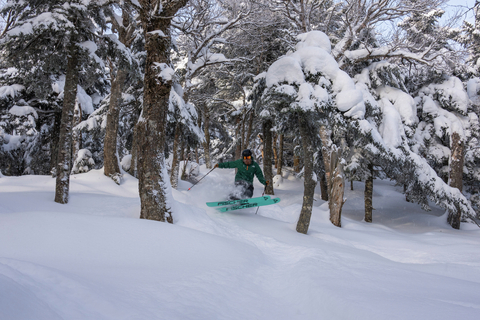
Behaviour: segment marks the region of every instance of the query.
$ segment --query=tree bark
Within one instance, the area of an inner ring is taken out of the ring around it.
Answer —
[[[278,175],[282,176],[283,164],[283,156],[284,140],[284,136],[285,135],[281,134],[279,136],[279,147],[277,163],[277,175]]]
[[[334,150],[331,154],[330,168],[331,176],[331,187],[329,195],[329,199],[330,219],[333,224],[338,227],[341,227],[341,215],[342,209],[344,202],[344,177],[343,166],[340,161],[340,150]]]
[[[273,135],[272,145],[273,149],[274,165],[275,169],[279,168],[278,167],[278,149],[277,145],[278,135],[276,134]]]
[[[210,119],[210,115],[209,111],[205,105],[204,114],[204,130],[205,140],[203,144],[204,144],[204,156],[207,170],[212,168],[212,166],[210,154],[210,138],[209,129]]]
[[[109,177],[112,177],[121,174],[120,169],[118,164],[119,162],[117,151],[117,143],[118,127],[120,108],[122,101],[122,93],[127,73],[127,71],[123,68],[119,68],[116,76],[113,81],[107,117],[106,132],[104,143],[104,174]]]
[[[330,163],[331,159],[331,143],[328,130],[326,126],[322,125],[319,130],[321,142],[322,142],[322,156],[324,163],[325,172],[325,176],[327,188],[327,193],[330,198],[331,180],[331,167]]]
[[[329,200],[327,184],[326,176],[325,173],[322,173],[320,179],[321,197],[322,200],[327,201]]]
[[[73,116],[75,107],[79,75],[78,66],[78,53],[75,44],[72,44],[69,52],[64,92],[64,97],[62,113],[62,118],[60,128],[59,143],[57,159],[55,202],[63,204],[68,203],[69,193],[69,182],[72,163],[72,144]]]
[[[166,122],[169,99],[172,83],[171,79],[159,77],[161,70],[167,68],[171,68],[170,57],[171,42],[170,27],[172,18],[178,10],[186,4],[188,0],[181,0],[165,2],[158,0],[138,0],[141,6],[140,14],[145,34],[145,45],[146,53],[144,84],[144,96],[143,111],[141,119],[137,124],[138,134],[138,155],[137,159],[138,163],[139,191],[141,202],[141,209],[140,218],[161,221],[167,221],[173,224],[173,219],[170,209],[167,205],[166,192],[168,181],[166,176],[164,151],[166,138]]]
[[[50,148],[51,157],[50,168],[53,177],[56,177],[57,168],[58,160],[57,162],[58,154],[59,139],[61,126],[62,112],[60,111],[56,111],[54,117],[54,122],[53,129],[51,135],[52,138]]]
[[[311,218],[313,203],[314,192],[316,183],[313,179],[313,150],[310,138],[311,133],[309,131],[307,125],[307,121],[304,115],[299,116],[299,126],[302,140],[302,144],[304,153],[304,193],[302,207],[299,219],[296,227],[296,231],[300,233],[307,234]]]
[[[463,176],[464,158],[464,142],[458,133],[454,132],[451,138],[451,148],[450,167],[449,186],[456,188],[462,193]],[[460,229],[461,215],[461,211],[457,209],[456,211],[450,211],[448,215],[448,222],[452,227],[456,229]]]
[[[251,109],[249,116],[247,134],[246,132],[245,143],[245,149],[247,149],[249,148],[250,140],[253,128],[254,111],[252,110]]]
[[[179,146],[178,146],[180,138],[180,126],[177,122],[175,129],[174,141],[173,145],[172,154],[172,158],[171,171],[170,180],[172,187],[172,188],[177,189],[178,185],[179,165],[178,166],[179,159],[178,155],[179,151]]]
[[[242,131],[242,125],[241,116],[239,115],[237,115],[236,122],[236,144],[235,155],[235,159],[239,159],[241,157],[242,149],[241,139]]]
[[[82,111],[81,107],[77,102],[75,105],[74,112],[72,128],[72,166],[77,158],[79,150],[82,148],[81,141],[81,133],[77,130],[73,129],[82,121]]]
[[[371,172],[365,182],[364,200],[365,204],[365,222],[367,222],[371,223],[372,221],[373,199],[372,201],[373,195],[373,166],[372,164],[368,164],[368,170]]]
[[[272,137],[273,135],[271,130],[273,126],[272,120],[265,120],[263,124],[263,128],[264,144],[263,148],[264,152],[264,157],[263,161],[264,173],[265,179],[270,182],[265,189],[265,194],[270,195],[274,195],[273,183],[270,183],[273,181],[272,162],[272,157],[273,153],[272,146]]]

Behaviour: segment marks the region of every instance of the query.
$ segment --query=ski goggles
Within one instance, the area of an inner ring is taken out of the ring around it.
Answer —
[[[253,157],[249,156],[244,156],[243,159],[250,159]]]

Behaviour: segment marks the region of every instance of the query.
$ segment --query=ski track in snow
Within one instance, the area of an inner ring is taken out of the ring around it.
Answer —
[[[301,207],[303,182],[287,175],[274,193],[283,200],[278,204],[256,208],[223,213],[206,206],[204,202],[224,199],[233,187],[234,170],[216,170],[189,192],[190,183],[180,181],[173,205],[175,224],[171,225],[139,219],[137,180],[126,175],[123,185],[117,186],[99,170],[72,176],[69,205],[60,205],[53,202],[55,180],[47,177],[31,176],[0,178],[0,320],[47,319],[351,319],[476,319],[480,308],[478,297],[480,282],[479,230],[466,224],[459,232],[448,227],[442,210],[434,206],[432,212],[426,213],[413,204],[406,203],[400,191],[389,181],[374,181],[374,224],[363,223],[363,183],[355,182],[355,191],[348,190],[342,218],[342,228],[335,227],[328,221],[328,208],[316,189],[314,208],[308,235],[298,234],[295,229]],[[255,196],[260,196],[264,186],[255,181]]]

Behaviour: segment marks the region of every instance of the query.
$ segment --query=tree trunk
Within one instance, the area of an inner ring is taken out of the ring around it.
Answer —
[[[241,150],[242,145],[241,143],[242,125],[241,116],[239,115],[237,115],[236,122],[236,144],[235,155],[235,159],[239,159],[241,157],[242,149]]]
[[[58,150],[57,161],[57,168],[55,202],[63,204],[68,203],[69,193],[69,185],[70,173],[72,165],[72,142],[73,116],[75,107],[79,74],[78,70],[78,59],[76,45],[72,44],[69,53],[64,91],[64,97],[60,130]]]
[[[365,222],[367,222],[371,223],[372,221],[372,216],[373,204],[372,206],[373,200],[372,202],[373,194],[373,166],[372,164],[368,164],[368,170],[370,171],[370,175],[368,177],[365,182],[364,200],[365,204]]]
[[[57,162],[58,154],[59,138],[61,125],[62,113],[61,111],[56,111],[54,117],[54,122],[53,129],[51,135],[52,138],[50,148],[51,157],[50,168],[53,177],[56,177],[57,168],[58,160]]]
[[[104,143],[104,174],[109,177],[117,176],[121,174],[119,166],[119,161],[117,153],[117,143],[118,127],[120,108],[122,101],[122,93],[127,73],[126,69],[120,68],[117,72],[117,74],[113,82],[107,116],[106,133]]]
[[[272,144],[273,148],[274,166],[276,170],[278,167],[278,151],[277,144],[278,136],[279,135],[275,134],[273,136],[273,142]]]
[[[182,156],[184,163],[184,165],[182,169],[181,180],[187,180],[187,165],[189,160],[190,154],[190,149],[188,145],[186,151],[183,151],[183,156]],[[185,140],[182,140],[182,150],[186,149],[185,148]]]
[[[245,139],[245,149],[247,149],[249,148],[250,140],[253,128],[254,111],[252,110],[251,109],[249,116],[248,126],[247,133]]]
[[[133,177],[137,178],[138,176],[138,169],[137,164],[138,164],[137,160],[138,154],[138,128],[135,126],[133,133],[132,145],[131,156],[131,165],[129,171],[129,172]]]
[[[272,120],[265,120],[263,124],[263,128],[264,144],[263,148],[264,152],[263,166],[264,168],[264,175],[266,180],[270,181],[269,185],[266,186],[265,190],[265,194],[270,195],[274,195],[273,183],[270,183],[273,181],[272,162],[272,152],[273,154],[272,145],[272,137],[273,135],[271,130],[273,126]]]
[[[77,126],[82,120],[82,112],[81,107],[77,102],[75,105],[74,112],[72,128],[72,164],[76,161],[78,154],[79,150],[82,148],[81,143],[81,133],[77,130],[75,130],[75,126]]]
[[[277,163],[277,175],[283,176],[282,175],[283,165],[283,157],[284,139],[284,135],[282,134],[280,134],[279,139],[279,147]]]
[[[331,176],[331,181],[330,185],[331,187],[329,195],[329,199],[330,219],[333,224],[338,227],[341,227],[341,213],[344,202],[344,177],[343,166],[340,161],[340,150],[334,150],[331,154],[330,168]]]
[[[331,145],[330,136],[327,128],[325,125],[321,125],[319,130],[321,142],[322,142],[322,156],[324,163],[325,173],[325,177],[326,181],[328,198],[330,198],[331,180],[331,167],[330,163],[331,159]]]
[[[354,189],[354,187],[353,180],[350,180],[350,186],[352,192]]]
[[[212,165],[210,155],[210,136],[209,131],[210,115],[209,111],[205,105],[204,114],[204,130],[205,140],[203,144],[204,146],[204,155],[206,166],[207,169],[211,169]]]
[[[302,140],[302,144],[304,153],[304,193],[302,207],[299,219],[296,227],[296,231],[300,233],[307,234],[311,218],[313,203],[314,192],[316,183],[313,179],[313,150],[312,145],[310,139],[311,132],[309,132],[307,125],[307,120],[302,114],[299,118],[299,126]]]
[[[138,134],[138,155],[137,159],[138,163],[139,191],[141,202],[141,209],[140,218],[162,221],[174,222],[169,207],[167,206],[166,191],[168,184],[165,167],[165,159],[166,123],[172,80],[160,76],[162,71],[171,67],[170,58],[171,41],[170,28],[172,18],[178,10],[186,4],[188,0],[181,0],[165,2],[158,0],[138,0],[141,6],[140,14],[145,34],[145,44],[146,54],[144,84],[144,98],[142,118],[137,124]]]
[[[463,176],[464,158],[464,143],[458,133],[454,132],[451,138],[451,148],[450,167],[449,186],[456,188],[462,193]],[[453,228],[458,229],[460,228],[461,216],[461,211],[457,209],[455,212],[450,211],[448,215],[448,222]]]
[[[322,173],[320,179],[321,197],[322,200],[327,201],[329,200],[327,184],[326,176],[325,173]]]
[[[171,169],[170,180],[172,187],[172,188],[177,189],[178,185],[179,165],[179,160],[178,156],[179,150],[179,146],[178,146],[180,138],[180,132],[181,132],[179,123],[177,123],[175,127],[175,131],[173,147],[172,152],[172,160]]]

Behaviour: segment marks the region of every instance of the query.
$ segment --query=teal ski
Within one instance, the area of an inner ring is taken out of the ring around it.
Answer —
[[[219,211],[222,212],[230,211],[248,208],[263,206],[268,205],[275,204],[280,202],[280,198],[276,198],[272,199],[269,199],[265,200],[261,199],[256,202],[234,205],[230,207],[226,207],[218,208]]]
[[[217,202],[207,202],[206,205],[210,207],[224,206],[227,205],[238,205],[242,204],[255,203],[259,201],[259,200],[263,200],[264,201],[270,199],[270,196],[264,196],[260,197],[246,199],[232,200],[219,201]]]

